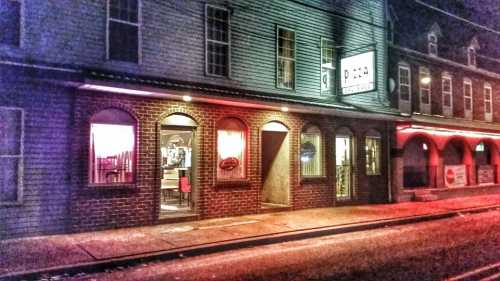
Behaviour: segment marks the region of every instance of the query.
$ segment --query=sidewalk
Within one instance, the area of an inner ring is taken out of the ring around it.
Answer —
[[[254,215],[171,224],[84,233],[23,238],[0,241],[0,280],[9,277],[32,277],[45,272],[76,272],[109,266],[122,265],[159,258],[166,259],[199,254],[305,238],[364,230],[391,225],[398,225],[455,216],[460,213],[488,211],[500,207],[500,195],[488,195],[427,202],[412,202],[393,204],[355,206],[313,209]]]

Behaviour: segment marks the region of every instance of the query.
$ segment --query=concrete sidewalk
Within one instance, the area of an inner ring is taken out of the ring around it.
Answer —
[[[0,241],[0,280],[21,278],[32,279],[44,273],[53,273],[89,271],[158,259],[171,259],[179,257],[221,251],[231,249],[348,232],[450,217],[463,213],[480,212],[500,208],[500,195],[488,195],[427,202],[412,202],[393,204],[355,206],[313,209],[206,220],[191,222],[84,233],[23,238]]]

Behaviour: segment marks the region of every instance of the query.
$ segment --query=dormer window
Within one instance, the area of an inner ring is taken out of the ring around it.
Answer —
[[[473,66],[476,67],[476,50],[473,46],[469,47],[467,51],[468,63],[469,66]]]
[[[429,55],[433,56],[437,56],[438,54],[438,42],[437,37],[434,33],[430,33],[429,35],[428,33],[428,51]]]

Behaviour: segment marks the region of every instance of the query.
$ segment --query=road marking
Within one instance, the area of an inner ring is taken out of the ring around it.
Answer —
[[[493,264],[492,264],[479,268],[463,273],[460,275],[446,279],[446,281],[457,281],[468,278],[469,277],[483,273],[483,272],[498,268],[500,269],[500,262],[498,262]],[[491,280],[489,279],[484,279],[487,280]],[[493,280],[495,279],[490,279]]]

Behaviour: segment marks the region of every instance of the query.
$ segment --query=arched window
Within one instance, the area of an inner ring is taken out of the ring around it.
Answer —
[[[246,169],[246,141],[247,129],[245,124],[237,118],[226,118],[218,123],[217,130],[217,180],[231,180],[244,179],[246,175],[245,173]]]
[[[134,183],[135,161],[135,146],[136,120],[127,112],[117,109],[107,109],[99,112],[92,117],[90,123],[90,151],[89,180],[91,184]]]
[[[365,142],[366,164],[366,175],[380,175],[381,173],[380,169],[381,157],[381,135],[377,130],[369,130],[365,137]]]
[[[322,149],[321,130],[316,126],[312,125],[307,127],[302,131],[301,136],[300,156],[301,164],[301,175],[304,177],[318,177],[323,175],[322,154]]]

